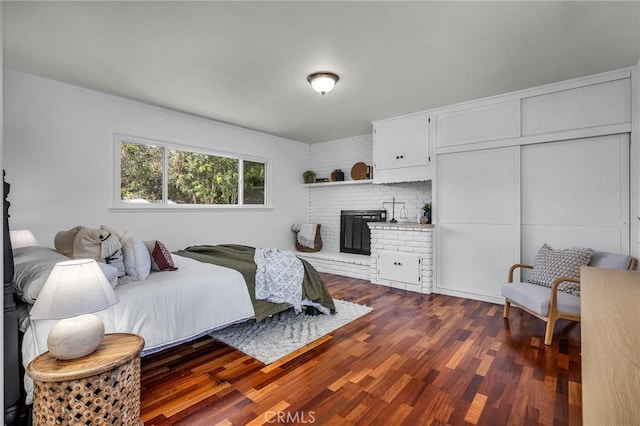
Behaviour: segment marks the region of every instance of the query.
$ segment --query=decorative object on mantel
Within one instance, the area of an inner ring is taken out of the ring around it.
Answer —
[[[421,207],[419,210],[418,208],[416,223],[421,224],[426,224],[426,218],[424,215],[425,212],[424,212]]]
[[[311,171],[312,170],[308,170],[303,173],[304,182],[305,184],[314,183],[315,177],[315,172]]]
[[[420,212],[422,213],[421,217],[419,219],[419,223],[424,224],[429,224],[431,223],[432,213],[432,203],[430,202],[426,202],[428,203],[425,203]]]
[[[403,205],[404,206],[400,209],[399,220],[403,222],[407,222],[408,216],[408,212],[407,208]]]
[[[303,252],[317,252],[321,250],[322,246],[321,231],[320,233],[321,225],[319,224],[294,224],[291,228],[292,232],[296,232],[296,241],[295,245],[297,250]]]
[[[343,170],[337,169],[336,169],[332,171],[331,176],[331,180],[334,182],[340,181],[344,181],[344,172],[341,171]]]
[[[385,204],[392,204],[392,217],[389,221],[389,223],[395,223],[399,222],[395,219],[395,206],[396,204],[404,206],[406,204],[403,202],[397,202],[395,201],[395,197],[393,197],[392,202],[383,202],[383,208]]]
[[[357,162],[352,166],[351,171],[351,176],[353,180],[360,180],[367,179],[368,172],[368,168],[366,164],[363,162]]]
[[[326,183],[330,182],[330,179],[328,178],[316,178],[315,182],[318,183]]]

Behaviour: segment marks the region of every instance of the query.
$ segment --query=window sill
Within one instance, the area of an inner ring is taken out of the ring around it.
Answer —
[[[121,206],[111,207],[107,210],[114,213],[134,213],[157,212],[201,212],[224,211],[260,211],[273,210],[274,206],[242,205],[237,206],[215,205],[198,206],[176,205],[159,205],[151,206],[145,205],[127,206]]]

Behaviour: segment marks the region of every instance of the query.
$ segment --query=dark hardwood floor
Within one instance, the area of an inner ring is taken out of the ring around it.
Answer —
[[[562,321],[558,323],[552,346],[543,345],[544,322],[513,308],[508,323],[503,319],[501,305],[440,295],[422,295],[374,285],[366,281],[322,273],[333,297],[372,306],[374,311],[277,363],[266,366],[234,349],[207,337],[142,359],[141,415],[146,425],[260,425],[264,424],[451,425],[477,424],[482,425],[581,425],[580,325]]]

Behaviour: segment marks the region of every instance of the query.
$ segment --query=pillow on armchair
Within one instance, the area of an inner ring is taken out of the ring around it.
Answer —
[[[553,249],[545,243],[539,250],[536,256],[531,274],[528,279],[529,283],[550,287],[552,286],[554,280],[560,277],[580,278],[580,267],[588,265],[594,253],[594,249],[588,248]],[[559,285],[559,290],[573,294],[579,295],[580,291],[579,283],[565,282]]]

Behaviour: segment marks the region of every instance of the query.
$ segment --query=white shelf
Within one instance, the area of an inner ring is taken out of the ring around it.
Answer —
[[[345,181],[327,182],[323,182],[307,184],[303,184],[304,187],[319,187],[338,186],[347,185],[368,184],[372,184],[374,179],[364,179],[362,180],[349,180]]]

